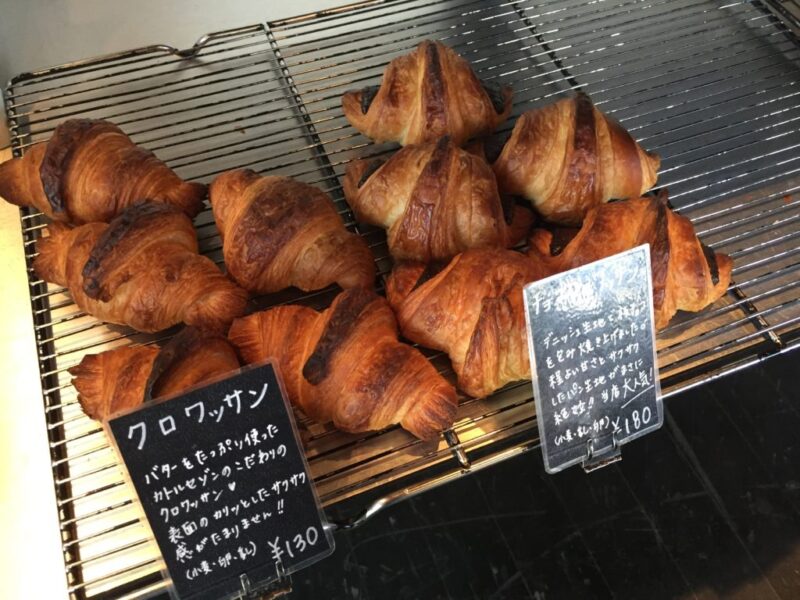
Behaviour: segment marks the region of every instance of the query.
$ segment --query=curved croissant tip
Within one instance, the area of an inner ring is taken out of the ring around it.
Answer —
[[[370,171],[370,166],[375,162],[367,159],[361,159],[350,162],[345,169],[345,175],[343,181],[343,190],[347,201],[353,210],[358,212],[359,189],[364,185],[369,176],[365,175]],[[370,175],[377,169],[372,169]]]
[[[44,231],[48,232],[48,237],[60,236],[74,228],[66,223],[59,221],[54,221],[46,225]]]
[[[11,204],[22,207],[31,205],[22,183],[24,176],[23,158],[13,158],[0,164],[0,198],[4,199]]]
[[[73,378],[77,378],[83,376],[92,362],[96,361],[96,355],[90,355],[85,355],[79,363],[68,368],[67,371]]]
[[[669,199],[668,189],[664,188],[661,188],[647,193],[639,200],[648,200],[658,205],[662,205],[671,210],[675,210]]]
[[[661,158],[658,153],[652,152],[647,151],[646,154],[654,164],[654,170],[657,171],[661,168]]]
[[[364,116],[361,110],[361,104],[362,90],[349,90],[343,94],[341,101],[342,109],[347,119],[354,125],[354,120],[358,120]]]
[[[402,427],[423,441],[430,441],[435,439],[447,429],[452,426],[456,416],[458,405],[458,398],[455,388],[442,379],[441,384],[430,390],[427,396],[412,407],[401,422]]]
[[[72,377],[72,383],[78,392],[78,399],[84,412],[92,418],[97,418],[97,406],[94,406],[91,402],[87,402],[87,398],[95,397],[97,392],[93,392],[100,384],[100,379],[97,377],[102,374],[101,364],[104,356],[102,354],[91,354],[85,355],[79,363],[70,367],[67,371]]]
[[[360,98],[361,90],[351,89],[353,90],[347,90],[342,96],[342,104],[344,107],[345,103],[354,101],[359,102]]]

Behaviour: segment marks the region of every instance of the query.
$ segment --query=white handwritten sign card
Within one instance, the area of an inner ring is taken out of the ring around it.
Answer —
[[[649,245],[644,245],[613,256],[527,285],[524,289],[528,335],[538,425],[545,467],[548,472],[554,473],[582,461],[585,467],[602,463],[602,457],[618,456],[621,445],[660,427],[663,421],[663,411],[657,370]]]
[[[241,574],[255,587],[291,573],[331,554],[334,548],[333,536],[327,531],[291,413],[272,363],[242,370],[237,375],[188,392],[180,396],[113,418],[107,423],[164,560],[175,598],[197,600],[239,597],[242,591]]]

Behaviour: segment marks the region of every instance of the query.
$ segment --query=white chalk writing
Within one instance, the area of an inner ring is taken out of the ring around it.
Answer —
[[[535,375],[540,427],[544,450],[554,454],[571,453],[563,462],[575,462],[591,440],[615,438],[623,440],[651,427],[659,420],[656,411],[657,370],[654,361],[650,287],[646,252],[642,249],[638,257],[632,252],[595,263],[525,287],[525,298]]]
[[[219,404],[207,411],[204,401],[199,401],[185,407],[183,416],[187,419],[195,419],[198,424],[202,423],[207,414],[215,419],[215,423],[221,423],[227,406],[229,414],[241,414],[242,406],[241,397],[243,390],[237,389],[224,396]],[[138,449],[143,451],[147,437],[147,424],[143,420],[130,425],[128,431],[128,439],[134,439],[134,434],[138,432],[139,436]],[[162,436],[166,436],[177,431],[177,424],[174,415],[168,415],[158,420],[158,428]],[[257,408],[263,400],[268,390],[268,383],[264,383],[263,387],[259,390],[248,390],[248,395],[257,396],[257,400],[247,407],[251,410]],[[273,432],[269,437],[275,437]]]
[[[254,572],[277,561],[273,574],[315,561],[332,550],[331,539],[326,533],[288,405],[281,392],[277,373],[271,363],[245,370],[231,377],[190,391],[167,402],[156,403],[111,420],[109,424],[171,576],[176,594],[186,598],[211,587],[225,595],[236,587],[237,574]]]

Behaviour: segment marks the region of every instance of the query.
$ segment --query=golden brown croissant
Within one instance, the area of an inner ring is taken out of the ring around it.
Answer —
[[[208,257],[199,256],[196,235],[191,220],[176,208],[165,204],[143,203],[127,209],[109,224],[93,223],[72,228],[60,223],[53,223],[48,227],[49,235],[38,242],[39,255],[34,262],[35,273],[45,280],[69,288],[75,303],[83,310],[104,321],[128,325],[140,331],[155,332],[182,322],[210,331],[224,332],[233,318],[244,313],[248,294],[227,278]]]
[[[393,314],[385,299],[368,290],[353,288],[340,294],[322,314],[303,306],[281,306],[235,320],[228,335],[246,362],[253,363],[272,357],[277,358],[290,400],[307,415],[321,422],[331,421],[338,428],[351,433],[381,429],[397,422],[420,439],[431,439],[453,423],[457,403],[455,390],[435,369],[418,350],[397,340],[397,325]]]
[[[193,217],[200,211],[205,193],[205,185],[184,182],[168,167],[150,152],[136,145],[115,125],[103,120],[73,119],[59,124],[48,142],[34,145],[23,157],[0,164],[0,196],[17,206],[33,206],[52,219],[78,224],[92,222],[107,222],[129,206],[146,200],[171,204]]]
[[[677,310],[698,311],[719,299],[726,291],[730,282],[732,261],[727,255],[715,252],[703,244],[696,236],[691,222],[686,218],[671,211],[666,204],[666,194],[662,193],[657,198],[647,197],[601,205],[589,211],[583,224],[571,240],[566,243],[552,232],[542,229],[535,230],[530,239],[529,255],[550,270],[561,271],[577,267],[646,243],[650,245],[653,285],[653,293],[656,327],[660,329],[666,326]]]
[[[468,62],[440,42],[425,40],[411,53],[392,60],[386,69],[380,86],[345,93],[342,99],[344,114],[355,128],[376,141],[396,141],[402,145],[433,141],[448,134],[459,146],[470,138],[489,134],[508,117],[511,110],[512,92],[510,87],[499,88],[482,82],[476,77]]]
[[[458,378],[458,387],[469,395],[480,397],[487,395],[510,382],[530,378],[530,371],[522,288],[527,283],[550,274],[542,266],[521,253],[502,249],[468,250],[458,255],[439,273],[435,267],[411,262],[401,263],[393,270],[387,282],[387,297],[396,313],[403,336],[424,346],[448,353]]]
[[[445,137],[434,143],[407,146],[395,154],[386,162],[359,160],[348,165],[344,182],[346,199],[360,221],[387,228],[389,250],[396,259],[425,261],[447,259],[469,248],[484,247],[510,247],[525,236],[532,222],[532,213],[511,203],[502,204],[491,168],[485,160],[461,149]]]
[[[660,161],[657,155],[645,152],[620,125],[599,111],[584,93],[525,113],[517,120],[512,134],[494,165],[500,192],[525,196],[548,221],[568,225],[579,225],[588,209],[614,198],[622,199],[640,196],[655,184]]]
[[[223,251],[228,273],[244,288],[257,293],[272,293],[293,285],[305,291],[321,289],[335,282],[344,288],[372,286],[375,278],[374,259],[366,243],[361,237],[346,230],[330,198],[321,190],[286,177],[262,177],[249,169],[225,172],[211,183],[210,196],[215,219],[223,242]]]
[[[165,398],[240,368],[235,350],[223,336],[205,334],[193,328],[186,328],[161,349],[151,346],[127,346],[84,357],[79,364],[69,369],[82,408],[89,417],[102,421],[115,413],[139,407],[146,399]]]

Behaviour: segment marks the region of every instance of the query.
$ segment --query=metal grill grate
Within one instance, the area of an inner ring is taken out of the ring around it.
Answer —
[[[700,315],[683,315],[658,337],[662,385],[667,395],[800,344],[800,117],[800,43],[787,27],[759,1],[722,3],[692,0],[566,0],[550,7],[541,2],[375,0],[343,8],[209,35],[188,52],[156,46],[17,76],[6,89],[6,103],[15,156],[48,136],[61,119],[79,116],[110,119],[188,179],[208,181],[226,169],[246,167],[295,177],[331,193],[349,227],[357,229],[341,194],[340,179],[348,160],[392,152],[393,145],[375,145],[348,126],[338,101],[345,90],[377,83],[386,64],[427,37],[440,39],[471,61],[480,77],[513,85],[516,111],[497,136],[507,136],[517,114],[580,88],[590,93],[599,107],[622,122],[646,148],[662,154],[660,185],[669,187],[673,204],[694,222],[705,243],[735,258],[734,283],[726,297]],[[66,371],[86,354],[130,343],[155,343],[159,338],[100,323],[79,311],[64,290],[36,279],[30,268],[43,218],[23,210],[22,219],[48,429],[70,591],[73,598],[137,598],[163,591],[155,547],[149,542],[101,429],[82,415]],[[421,443],[397,428],[362,436],[346,435],[314,422],[301,422],[310,464],[323,502],[330,506],[370,490],[384,497],[368,511],[537,445],[530,386],[518,383],[485,400],[463,399],[455,426],[437,443]],[[202,250],[221,263],[220,242],[208,209],[195,220]],[[288,292],[262,299],[265,306],[296,300],[317,307],[326,306],[335,290],[304,295]],[[357,228],[373,248],[381,274],[390,268],[383,232],[372,228]],[[431,361],[451,377],[446,358],[430,352]]]
[[[787,25],[796,35],[800,36],[800,1],[796,0],[773,0],[768,3],[770,9],[787,24]]]

